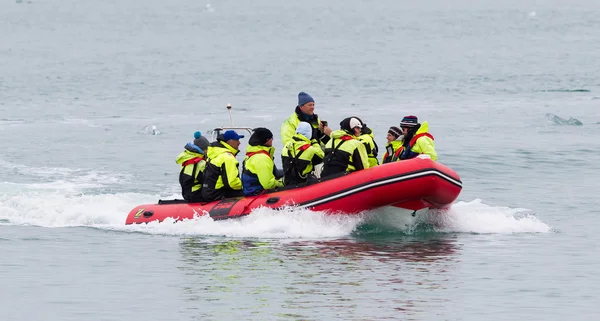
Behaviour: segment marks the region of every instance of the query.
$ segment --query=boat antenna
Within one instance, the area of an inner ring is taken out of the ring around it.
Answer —
[[[232,107],[230,103],[228,103],[227,106],[227,110],[228,110],[231,123],[232,127],[235,127],[233,121],[231,113],[231,109]]]

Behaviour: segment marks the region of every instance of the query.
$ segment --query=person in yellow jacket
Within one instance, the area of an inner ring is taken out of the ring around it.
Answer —
[[[284,145],[281,153],[284,176],[283,180],[285,185],[293,185],[302,183],[307,181],[315,165],[322,163],[324,155],[323,150],[315,139],[310,140],[312,129],[311,125],[306,122],[300,122],[297,127],[296,132],[291,141]]]
[[[267,128],[260,127],[254,129],[249,141],[249,145],[246,150],[246,156],[243,163],[242,179],[243,191],[244,195],[257,195],[266,190],[284,186],[282,181],[277,179],[275,173],[275,166],[273,161],[274,153],[274,147],[272,147],[273,139],[273,133]]]
[[[208,146],[208,140],[198,131],[194,133],[195,139],[193,143],[189,142],[184,146],[184,151],[177,156],[176,163],[181,165],[181,169],[179,177],[179,181],[182,189],[182,197],[189,202],[199,202],[203,201],[202,193],[203,175],[206,165],[206,160],[205,151]]]
[[[436,150],[435,152],[434,138],[428,131],[428,122],[418,123],[418,117],[411,115],[404,117],[400,123],[401,128],[404,136],[403,141],[403,148],[399,153],[397,150],[398,159],[403,160],[414,158],[420,154],[424,154],[429,155],[430,158],[435,161],[438,159]]]
[[[403,141],[402,130],[396,126],[392,126],[388,131],[386,138],[387,139],[386,150],[383,156],[382,160],[382,164],[388,163],[392,162],[396,152],[402,148]]]
[[[205,201],[211,201],[229,197],[242,196],[242,183],[239,177],[239,163],[236,159],[236,156],[239,152],[240,139],[245,137],[232,130],[228,130],[218,137],[216,142],[210,144],[207,151],[208,160],[204,176],[204,182],[202,188],[202,195]]]
[[[378,151],[378,147],[374,139],[374,135],[372,129],[367,126],[359,117],[354,117],[359,120],[362,126],[360,134],[357,139],[362,142],[365,146],[367,152],[369,167],[374,167],[380,164],[377,158]]]
[[[281,127],[281,134],[282,144],[285,145],[292,140],[292,136],[296,133],[297,126],[301,121],[308,122],[312,127],[312,132],[309,139],[315,139],[322,146],[328,141],[331,131],[326,122],[321,122],[317,114],[314,113],[315,105],[314,99],[308,94],[304,92],[300,92],[298,95],[298,103],[293,114],[288,117],[283,123]]]
[[[331,139],[326,145],[324,153],[325,153],[323,169],[321,176],[323,178],[337,173],[350,172],[361,170],[369,168],[368,157],[366,151],[365,145],[356,138],[360,135],[362,126],[360,121],[354,117],[348,117],[340,123],[341,129],[331,133]]]

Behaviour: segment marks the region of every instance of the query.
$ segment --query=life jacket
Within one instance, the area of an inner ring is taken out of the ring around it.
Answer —
[[[340,142],[336,145],[336,140],[335,138],[331,138],[331,141],[333,148],[327,148],[325,151],[323,170],[320,177],[325,177],[334,174],[347,171],[349,167],[351,154],[350,152],[344,150],[340,150],[340,148],[345,142],[356,139],[349,135],[344,135],[338,138],[337,138]]]
[[[370,133],[362,133],[357,139],[363,143],[367,152],[368,160],[370,167],[374,167],[380,164],[377,158],[379,148],[373,137],[371,133],[372,131],[368,132]]]
[[[203,157],[196,157],[191,159],[190,159],[182,163],[183,168],[184,167],[192,164],[196,164],[200,162],[200,161],[204,159]]]
[[[258,194],[264,190],[263,186],[261,185],[257,174],[252,172],[246,168],[245,163],[253,156],[259,154],[264,154],[271,158],[271,154],[265,150],[258,150],[258,151],[246,153],[246,159],[244,160],[242,174],[242,181],[243,191],[244,195],[254,195]],[[275,175],[275,166],[273,170],[273,175]]]
[[[388,163],[394,161],[394,158],[397,151],[398,150],[394,148],[402,149],[402,143],[404,143],[400,140],[394,140],[386,145],[386,151],[383,156],[382,161],[383,164]]]
[[[289,154],[288,156],[282,156],[282,162],[284,173],[284,181],[286,185],[291,184],[295,184],[303,182],[308,178],[308,174],[302,175],[306,167],[312,162],[308,161],[301,162],[305,164],[300,164],[300,158],[306,150],[307,150],[311,147],[311,143],[306,143],[296,148],[293,141],[288,143],[289,148],[287,149]]]
[[[409,142],[408,146],[403,146],[398,149],[394,154],[392,161],[395,161],[399,159],[404,160],[413,158],[419,155],[419,153],[416,153],[411,150],[414,145],[415,145],[417,140],[421,137],[425,136],[430,138],[434,141],[434,138],[430,133],[426,132],[425,133],[421,133],[414,136]],[[409,147],[408,149],[405,147]]]
[[[392,158],[391,161],[392,162],[396,161],[400,159],[400,156],[404,150],[405,147],[404,146],[400,146],[394,153]]]
[[[227,192],[240,189],[238,188],[232,188],[231,183],[241,186],[241,181],[239,181],[239,176],[234,182],[229,182],[227,176],[227,170],[237,170],[238,163],[234,156],[239,152],[224,142],[220,141],[211,143],[207,150],[208,159],[204,176],[204,181],[202,187],[202,193],[203,197],[206,201],[210,201],[222,198]]]
[[[204,159],[204,155],[200,155],[181,162],[181,169],[179,177],[179,182],[182,189],[182,195],[185,200],[194,202],[198,202],[203,200],[201,192],[203,181],[203,173],[205,169],[205,165],[200,168],[200,164]],[[185,152],[180,155],[184,155]]]

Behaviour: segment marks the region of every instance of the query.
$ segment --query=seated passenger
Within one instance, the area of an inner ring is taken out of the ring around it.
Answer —
[[[399,159],[404,160],[413,158],[421,154],[428,154],[433,161],[438,159],[434,144],[434,138],[428,131],[428,122],[424,121],[422,124],[418,123],[418,118],[415,116],[409,115],[411,116],[405,116],[400,123],[401,128],[403,132],[403,149],[399,154]]]
[[[201,188],[203,183],[203,175],[206,165],[206,159],[205,152],[208,145],[208,140],[197,131],[194,134],[195,139],[193,143],[189,142],[185,145],[183,152],[177,156],[176,163],[181,165],[181,169],[179,177],[179,182],[182,189],[182,195],[184,199],[190,202],[199,202],[203,201]]]
[[[293,185],[306,182],[314,168],[314,166],[322,163],[324,155],[323,150],[316,139],[311,140],[312,132],[312,126],[306,122],[300,122],[296,129],[296,134],[292,136],[291,140],[284,146],[281,153],[283,168],[285,185]]]
[[[364,144],[357,139],[361,132],[362,125],[358,119],[354,117],[348,117],[340,123],[341,129],[331,133],[331,138],[326,144],[323,169],[321,176],[322,178],[335,174],[345,172],[351,172],[369,168],[368,158]]]
[[[380,164],[379,163],[377,157],[378,151],[378,147],[374,139],[374,136],[372,131],[360,118],[356,117],[360,122],[362,126],[360,135],[358,136],[358,140],[360,140],[365,146],[367,152],[369,167],[374,167]]]
[[[403,140],[402,131],[399,127],[392,126],[388,131],[386,138],[387,139],[386,150],[384,154],[382,159],[382,163],[388,163],[392,161],[396,152],[397,151],[402,148]]]
[[[275,168],[273,160],[274,150],[272,146],[273,140],[273,134],[269,129],[260,127],[255,129],[249,140],[249,145],[246,150],[246,156],[243,162],[242,181],[244,195],[256,195],[265,190],[283,186],[282,180],[276,180]]]
[[[206,202],[229,197],[242,196],[242,183],[239,177],[239,164],[235,157],[239,152],[240,139],[245,137],[242,135],[238,135],[234,130],[229,130],[218,136],[217,141],[210,144],[206,153],[209,158],[204,175],[204,181],[202,189],[202,195]]]

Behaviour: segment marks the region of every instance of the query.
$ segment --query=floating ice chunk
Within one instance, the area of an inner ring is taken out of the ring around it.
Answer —
[[[153,135],[160,135],[162,132],[158,129],[156,125],[147,125],[149,126],[145,126],[142,130],[143,133]]]
[[[566,119],[550,113],[546,113],[546,118],[552,123],[556,125],[569,125],[580,126],[584,124],[579,120],[575,118],[569,117],[569,119]]]

